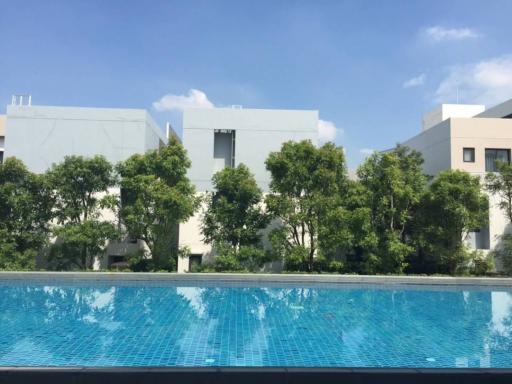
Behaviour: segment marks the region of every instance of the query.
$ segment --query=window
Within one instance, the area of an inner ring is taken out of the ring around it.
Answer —
[[[219,171],[226,167],[233,167],[235,162],[235,130],[215,130],[214,135],[214,172]]]
[[[3,163],[3,159],[4,153],[3,151],[0,151],[0,164]]]
[[[466,162],[475,162],[475,148],[463,148],[463,161]]]
[[[510,149],[485,149],[485,168],[486,172],[496,172],[497,170],[496,163],[499,161],[503,162],[510,163]]]

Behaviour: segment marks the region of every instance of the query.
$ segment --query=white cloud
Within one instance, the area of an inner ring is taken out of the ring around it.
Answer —
[[[424,84],[426,79],[426,75],[423,73],[419,75],[419,76],[411,78],[403,83],[403,88],[408,88],[420,86]]]
[[[214,104],[209,100],[207,96],[203,91],[195,89],[190,89],[187,95],[183,95],[167,94],[163,96],[157,101],[153,102],[153,106],[157,111],[174,110],[182,110],[186,108],[214,108]]]
[[[458,97],[458,102],[491,105],[510,99],[512,96],[512,55],[506,55],[504,56],[492,58],[478,62],[464,65],[458,65],[450,68],[447,76],[441,82],[436,91],[435,96],[436,102],[443,103],[456,102]]]
[[[455,41],[478,38],[481,35],[474,30],[469,28],[447,28],[439,26],[435,26],[424,29],[425,34],[427,38],[434,42]]]
[[[367,148],[363,148],[359,150],[360,154],[366,157],[372,155],[375,151],[375,149]]]
[[[333,122],[319,119],[318,122],[318,134],[319,142],[322,144],[330,141],[334,142],[335,139],[338,132],[343,133],[343,129],[337,128]]]

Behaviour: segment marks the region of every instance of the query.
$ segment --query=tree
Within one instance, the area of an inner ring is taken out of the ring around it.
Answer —
[[[187,177],[187,170],[190,166],[190,161],[187,157],[186,151],[176,138],[171,138],[168,144],[157,151],[150,151],[143,155],[138,154],[134,155],[118,166],[121,177],[122,199],[121,218],[129,234],[144,241],[150,253],[152,268],[157,269],[175,269],[178,251],[177,240],[177,232],[179,224],[185,221],[193,215],[199,204],[199,198],[195,194],[195,189]]]
[[[266,168],[271,174],[270,191],[265,200],[269,213],[280,221],[281,227],[273,231],[271,236],[274,249],[285,257],[286,265],[309,271],[314,269],[315,256],[319,248],[319,236],[321,223],[327,216],[330,210],[338,204],[340,195],[347,185],[347,174],[343,150],[330,143],[325,144],[320,148],[316,148],[310,140],[298,142],[289,141],[283,144],[280,151],[271,153],[266,161]]]
[[[498,161],[496,164],[497,172],[493,172],[487,173],[485,178],[487,190],[492,194],[496,194],[500,200],[498,206],[504,211],[509,222],[512,222],[512,165],[506,162]]]
[[[341,270],[345,272],[352,272],[368,274],[374,273],[379,260],[377,256],[378,248],[378,237],[371,221],[371,210],[368,206],[369,197],[368,192],[358,181],[349,180],[346,190],[339,197],[338,204],[330,209],[320,226],[321,249],[324,254],[339,253],[345,257]],[[331,266],[329,270],[336,271]]]
[[[253,249],[252,254],[256,255],[258,262],[252,263],[253,258],[247,256],[251,254],[251,248],[258,248],[261,238],[261,231],[269,224],[269,218],[264,212],[262,206],[262,192],[248,168],[244,164],[240,164],[236,168],[228,167],[216,173],[212,180],[215,191],[207,196],[207,206],[202,225],[202,232],[205,242],[218,247],[222,245],[223,250],[226,251],[226,245],[231,248],[228,253],[233,254],[233,259],[243,265],[250,261],[254,268],[260,263],[265,261],[264,254]]]
[[[109,188],[113,187],[116,183],[112,165],[102,156],[96,156],[92,158],[85,158],[81,156],[68,156],[60,163],[53,166],[47,173],[48,179],[56,195],[56,200],[54,213],[57,225],[52,231],[58,239],[50,253],[49,262],[54,268],[63,269],[73,268],[86,269],[92,268],[94,258],[104,252],[109,239],[114,239],[118,237],[118,232],[115,223],[104,218],[105,213],[114,210],[117,203],[116,198],[109,193]]]
[[[423,256],[431,259],[435,269],[433,272],[453,274],[458,273],[465,268],[469,257],[464,241],[469,232],[482,227],[486,225],[488,220],[488,199],[481,189],[480,178],[459,170],[447,170],[438,174],[423,197],[417,215],[418,221],[416,235],[417,243]]]
[[[397,146],[394,150],[383,153],[374,153],[360,166],[357,172],[361,184],[365,190],[364,194],[367,200],[365,204],[370,210],[371,225],[378,238],[378,253],[373,272],[390,273],[402,273],[407,265],[406,257],[414,250],[408,240],[408,235],[412,228],[412,219],[416,208],[425,189],[427,181],[427,176],[423,174],[422,168],[423,158],[419,152],[403,146]]]
[[[500,209],[504,211],[509,223],[512,223],[512,165],[506,162],[498,161],[496,164],[497,172],[487,173],[485,181],[486,181],[486,187],[489,193],[498,197],[499,201],[498,205]],[[508,274],[512,274],[512,235],[508,233],[500,236],[500,243],[493,253],[496,258],[500,259],[503,264],[504,269]]]
[[[47,243],[49,234],[49,226],[52,216],[51,210],[54,202],[54,198],[46,179],[42,176],[31,173],[20,160],[11,157],[6,159],[4,163],[0,163],[0,269],[34,269],[36,257]]]

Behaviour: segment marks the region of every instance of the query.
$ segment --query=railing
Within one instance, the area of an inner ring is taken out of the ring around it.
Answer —
[[[31,106],[31,95],[27,94],[20,94],[16,95],[12,95],[11,104],[11,105],[26,106]]]

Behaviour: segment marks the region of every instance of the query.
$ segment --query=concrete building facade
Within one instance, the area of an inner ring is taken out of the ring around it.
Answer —
[[[29,170],[36,173],[44,173],[54,164],[63,161],[65,156],[78,155],[86,157],[101,155],[113,164],[123,161],[135,154],[141,154],[158,148],[167,143],[167,138],[146,110],[142,109],[123,109],[39,106],[14,102],[8,106],[6,115],[0,118],[0,148],[3,152],[5,142],[5,157],[15,157],[23,161]],[[122,261],[125,255],[144,247],[143,242],[128,237],[120,241],[112,241],[108,246],[105,258],[95,260],[95,268],[107,267],[114,263]],[[119,219],[110,211],[102,211],[102,219],[117,223]],[[119,195],[121,190],[116,187],[109,190],[110,194]],[[175,135],[168,125],[168,135]]]
[[[495,160],[501,160],[510,162],[512,146],[512,99],[487,110],[481,105],[443,105],[425,116],[422,133],[402,143],[421,152],[425,160],[424,171],[430,175],[435,175],[445,169],[457,169],[465,171],[483,178],[487,172],[495,172]],[[498,200],[497,196],[489,195],[489,227],[479,229],[470,235],[467,241],[474,248],[486,251],[494,249],[499,243],[501,234],[512,232],[504,213],[498,206]]]
[[[21,159],[32,172],[41,173],[50,168],[52,164],[62,161],[67,155],[80,155],[88,157],[100,154],[106,157],[110,162],[115,163],[125,160],[135,153],[144,153],[149,150],[158,148],[166,142],[165,136],[146,110],[140,109],[123,109],[91,108],[15,105],[8,105],[7,110],[5,128],[5,157],[13,156]]]
[[[192,164],[188,174],[199,194],[212,190],[212,178],[215,173],[227,166],[236,166],[243,163],[250,169],[263,193],[268,192],[270,176],[265,167],[265,160],[271,152],[279,150],[284,142],[291,141],[311,140],[316,146],[318,139],[318,111],[296,110],[276,110],[225,108],[203,109],[185,109],[183,116],[183,143]],[[194,217],[180,226],[180,246],[189,248],[192,257],[181,258],[178,262],[178,272],[187,272],[192,262],[200,262],[211,257],[211,247],[202,241],[201,226],[204,206]]]

